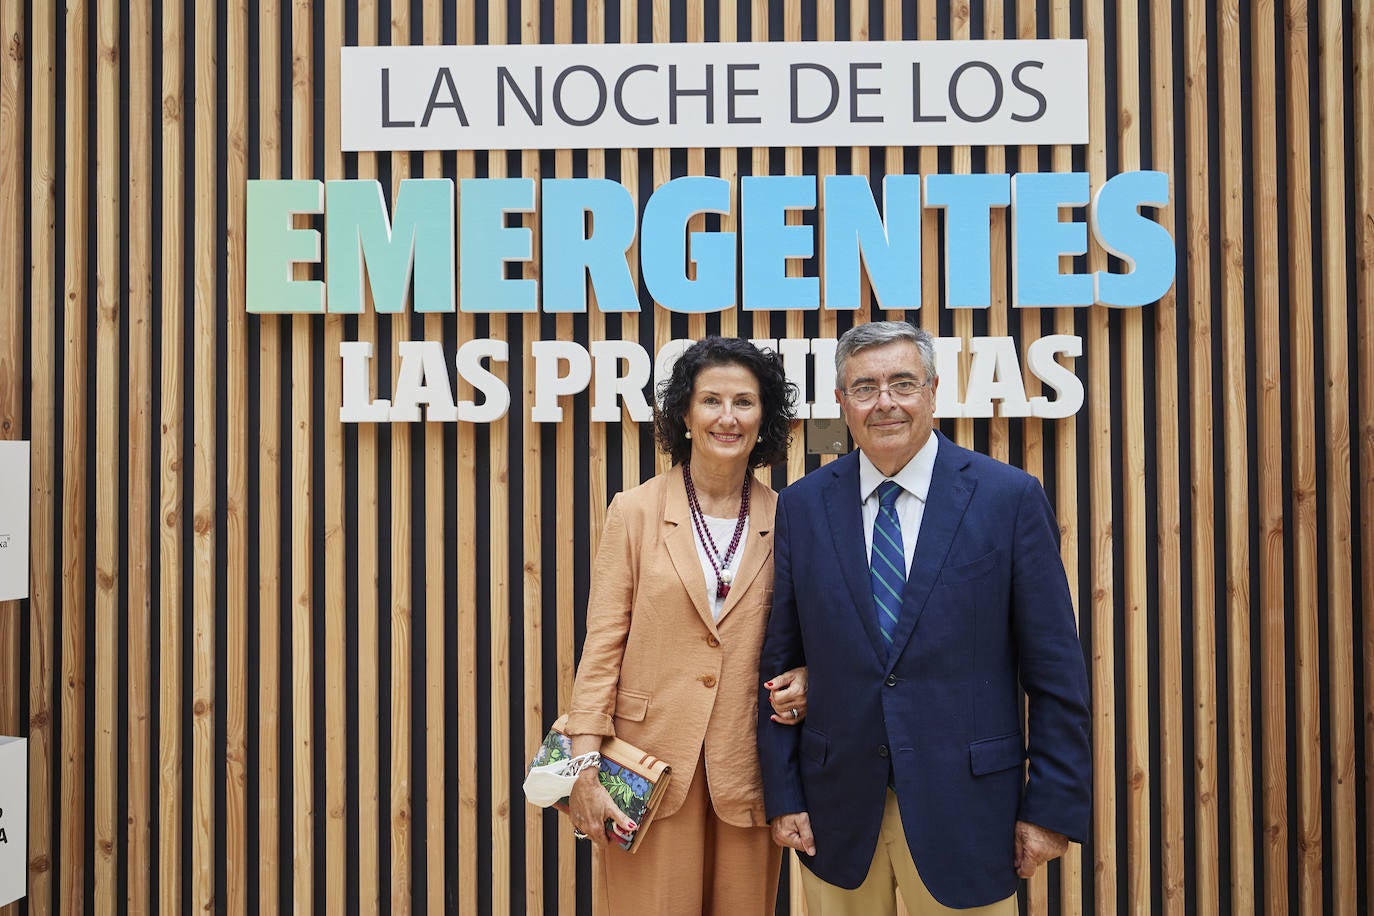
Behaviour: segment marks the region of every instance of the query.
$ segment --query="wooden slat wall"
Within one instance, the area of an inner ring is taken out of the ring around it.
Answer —
[[[30,738],[29,897],[0,913],[151,912],[594,912],[590,854],[556,818],[525,806],[518,790],[528,752],[569,696],[593,550],[610,496],[660,466],[648,425],[590,423],[588,396],[563,399],[564,421],[553,428],[528,421],[533,339],[632,339],[652,349],[680,333],[823,338],[877,316],[867,287],[859,313],[671,315],[647,297],[639,314],[257,317],[244,312],[244,189],[247,178],[377,178],[392,198],[403,177],[611,177],[642,204],[657,185],[685,173],[727,177],[766,173],[867,175],[877,188],[886,173],[1087,171],[1095,189],[1115,172],[1148,167],[1171,175],[1172,201],[1154,215],[1176,238],[1177,283],[1158,303],[1135,310],[1010,310],[1008,218],[993,214],[994,307],[982,314],[941,308],[939,214],[923,216],[923,309],[903,316],[943,335],[1013,335],[1021,352],[1042,333],[1080,334],[1087,404],[1072,420],[944,421],[948,435],[1039,474],[1056,506],[1094,694],[1095,835],[1023,888],[1027,913],[1374,912],[1374,424],[1374,11],[1342,0],[1159,3],[1080,0],[841,2],[820,11],[792,0],[723,0],[710,4],[422,0],[0,3],[0,437],[32,440],[30,599],[0,604],[0,732]],[[1087,37],[1091,140],[1085,147],[342,154],[339,150],[338,48],[344,44],[923,39]],[[339,341],[374,341],[379,389],[396,378],[398,341],[508,339],[511,359],[491,366],[513,389],[512,413],[493,425],[340,425]],[[780,487],[828,459],[804,454],[802,441],[770,481]],[[779,911],[802,913],[790,858]],[[1119,269],[1097,247],[1065,269]],[[737,213],[696,226],[738,231]]]

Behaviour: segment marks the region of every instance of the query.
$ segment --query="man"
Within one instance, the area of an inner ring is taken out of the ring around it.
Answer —
[[[1017,882],[1085,836],[1091,811],[1086,674],[1052,512],[1040,483],[1026,473],[954,444],[932,429],[937,380],[931,335],[900,321],[858,325],[840,338],[836,355],[839,403],[858,450],[810,474],[780,493],[775,524],[775,592],[759,670],[780,671],[805,663],[810,672],[808,717],[799,730],[778,726],[762,711],[757,724],[767,813],[777,843],[799,850],[810,915],[895,913],[894,884],[911,913],[939,913],[951,908],[1015,915]],[[1029,700],[1027,746],[1018,684]]]

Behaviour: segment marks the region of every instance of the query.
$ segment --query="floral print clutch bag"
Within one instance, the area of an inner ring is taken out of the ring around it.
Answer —
[[[628,840],[622,840],[613,833],[608,834],[611,841],[631,853],[635,852],[648,829],[659,803],[666,793],[672,770],[667,763],[620,739],[609,737],[602,741],[599,779],[611,798],[638,827]],[[531,761],[530,768],[571,758],[571,741],[564,731],[566,719],[565,714],[557,719]],[[566,813],[567,801],[566,797],[553,805]]]

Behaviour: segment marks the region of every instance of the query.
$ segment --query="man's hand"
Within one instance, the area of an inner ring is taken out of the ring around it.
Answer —
[[[1063,854],[1068,847],[1068,838],[1062,834],[1024,821],[1017,821],[1015,827],[1015,841],[1014,864],[1020,877],[1027,879],[1032,877],[1040,865]],[[774,829],[775,839],[777,835],[776,825]]]
[[[773,839],[778,846],[792,848],[812,856],[815,856],[815,845],[807,811],[777,816],[771,823]]]

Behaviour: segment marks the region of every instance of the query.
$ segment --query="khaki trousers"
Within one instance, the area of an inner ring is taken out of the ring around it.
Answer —
[[[851,891],[826,883],[806,868],[801,869],[808,916],[896,916],[896,892],[900,893],[909,916],[944,916],[948,914],[967,914],[971,916],[1017,916],[1016,894],[994,904],[970,909],[952,909],[937,902],[927,889],[919,875],[905,838],[895,793],[889,788],[878,841],[868,874],[861,886]]]
[[[595,863],[608,914],[680,914],[684,916],[702,916],[706,914],[771,914],[774,910],[781,863],[781,849],[773,843],[769,827],[740,828],[721,821],[711,807],[704,762],[700,760],[683,806],[670,817],[654,820],[642,848],[632,856],[613,846],[599,851]]]

